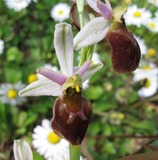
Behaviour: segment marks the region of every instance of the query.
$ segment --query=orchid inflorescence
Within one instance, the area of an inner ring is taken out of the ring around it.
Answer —
[[[80,27],[81,29],[73,39],[72,26],[69,24],[64,22],[56,24],[54,34],[54,46],[56,53],[57,58],[60,66],[60,72],[45,68],[38,69],[38,73],[44,76],[45,78],[40,79],[30,84],[19,92],[19,96],[39,96],[43,95],[50,96],[58,96],[54,104],[53,111],[53,117],[51,123],[53,130],[58,136],[67,140],[70,144],[70,159],[77,160],[79,159],[80,151],[79,147],[85,135],[90,119],[92,111],[92,107],[90,101],[86,99],[83,95],[83,89],[82,84],[88,79],[104,65],[102,63],[92,64],[91,59],[93,52],[93,46],[105,38],[107,39],[111,47],[112,51],[112,61],[113,69],[117,72],[130,72],[134,70],[138,67],[140,56],[140,49],[138,44],[133,35],[127,30],[125,22],[123,15],[126,11],[126,1],[121,2],[118,6],[112,9],[110,2],[106,0],[104,4],[101,0],[87,0],[87,4],[96,12],[101,16],[92,19],[88,22]],[[78,66],[73,66],[74,56],[74,50],[78,51],[82,57],[82,63]],[[85,5],[83,0],[76,0],[78,11],[82,11]],[[84,16],[80,14],[79,18],[82,23],[84,22]]]

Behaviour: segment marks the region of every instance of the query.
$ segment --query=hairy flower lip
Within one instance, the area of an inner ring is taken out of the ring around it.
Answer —
[[[82,141],[86,132],[89,123],[90,117],[91,119],[92,107],[90,101],[89,101],[83,97],[81,98],[81,102],[78,104],[72,104],[75,105],[80,105],[80,110],[76,112],[71,112],[68,107],[69,103],[64,101],[63,102],[63,97],[58,97],[60,98],[57,98],[54,104],[53,111],[54,116],[53,117],[51,125],[53,129],[54,132],[59,136],[66,139],[68,141],[73,145],[77,145],[81,144]]]

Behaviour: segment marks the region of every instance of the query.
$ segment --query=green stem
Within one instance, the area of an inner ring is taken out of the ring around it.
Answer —
[[[75,145],[69,144],[70,154],[70,160],[80,160],[80,145]]]
[[[84,11],[84,0],[76,0],[78,13],[79,17],[80,25],[81,30],[82,29],[84,25],[83,13]]]

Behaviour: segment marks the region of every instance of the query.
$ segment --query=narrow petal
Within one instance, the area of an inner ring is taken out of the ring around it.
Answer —
[[[43,95],[50,96],[58,96],[60,95],[62,90],[60,85],[57,84],[46,78],[42,78],[44,79],[41,79],[30,84],[25,88],[19,92],[19,95],[22,96],[39,96]]]
[[[84,82],[88,79],[96,72],[100,69],[102,69],[100,68],[104,65],[102,63],[98,63],[98,64],[91,65],[87,71],[82,75],[82,82]]]
[[[87,0],[88,5],[95,11],[99,13],[100,13],[100,12],[97,6],[97,0]]]
[[[104,21],[106,20],[102,17],[97,17],[99,18],[95,18],[86,24],[79,33],[75,36],[74,41],[74,45],[76,50],[78,50],[84,47],[92,45],[97,43],[102,40],[103,40],[104,36],[105,37],[109,27],[109,25],[108,21]]]
[[[61,68],[62,73],[68,76],[71,76],[73,73],[73,54],[74,56],[73,48],[74,50],[73,43],[73,36],[72,32],[71,25],[70,25],[66,23],[59,23],[61,24],[57,24],[55,28],[54,39],[54,45],[56,52],[57,57]]]
[[[86,72],[90,65],[91,61],[92,60],[87,60],[78,70],[78,71],[73,74],[79,74],[81,76]]]
[[[40,68],[39,70],[38,68],[38,73],[39,73],[46,77],[52,81],[59,84],[60,85],[61,85],[66,81],[67,77],[64,75],[49,69],[45,68]]]
[[[97,1],[97,5],[99,10],[101,14],[104,18],[105,20],[109,20],[112,15],[112,12],[111,7],[110,9],[107,5],[100,1]]]

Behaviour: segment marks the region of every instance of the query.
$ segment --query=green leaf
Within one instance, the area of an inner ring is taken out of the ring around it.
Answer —
[[[7,82],[14,83],[19,82],[17,81],[21,81],[22,76],[22,72],[21,72],[19,67],[18,66],[14,66],[14,67],[11,65],[4,68],[4,74]]]
[[[10,47],[12,48],[8,49],[6,54],[7,56],[7,61],[10,61],[8,62],[13,61],[17,63],[20,63],[22,61],[23,57],[23,52],[22,52],[16,47]]]
[[[85,95],[88,99],[93,100],[95,100],[101,97],[101,96],[104,92],[103,88],[99,86],[94,87],[96,86],[91,86],[93,87],[89,87],[85,92]]]

